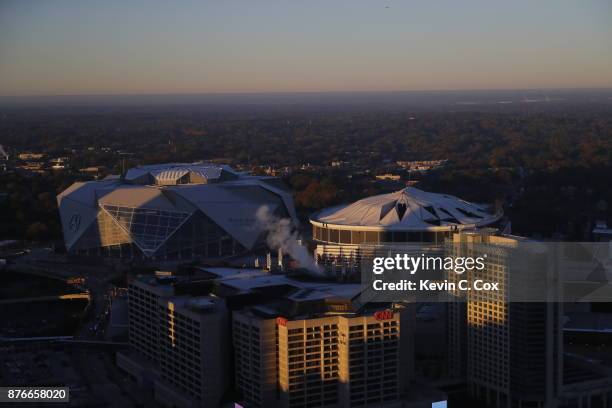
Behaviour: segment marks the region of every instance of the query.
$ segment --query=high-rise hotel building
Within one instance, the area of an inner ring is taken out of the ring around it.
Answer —
[[[491,407],[547,408],[556,407],[605,407],[611,399],[612,382],[595,369],[583,362],[579,364],[564,354],[563,325],[562,280],[557,276],[558,256],[544,246],[520,237],[497,234],[494,230],[481,230],[477,232],[464,232],[455,234],[446,249],[454,256],[486,257],[485,269],[478,273],[477,279],[499,283],[499,292],[469,290],[463,299],[448,304],[448,360],[451,375],[465,378],[470,393]],[[452,279],[473,279],[477,276],[458,276],[451,272]]]
[[[248,407],[285,407],[289,408],[334,407],[401,406],[401,399],[409,384],[413,368],[413,345],[411,334],[414,327],[414,312],[410,305],[357,313],[347,308],[342,311],[347,305],[336,304],[327,311],[323,311],[322,305],[310,302],[308,306],[293,306],[297,308],[311,307],[318,310],[291,316],[283,315],[269,306],[255,306],[234,313],[233,322],[236,386]]]
[[[360,305],[357,301],[360,290],[359,284],[343,284],[310,278],[304,279],[274,274],[260,270],[244,270],[228,268],[208,268],[200,276],[178,277],[140,277],[132,282],[129,289],[130,351],[117,354],[118,365],[144,384],[149,383],[155,394],[156,400],[165,406],[188,407],[217,407],[233,388],[237,404],[247,407],[402,407],[413,376],[413,341],[415,318],[414,305],[384,304]]]
[[[491,406],[502,407],[537,407],[552,406],[558,399],[562,384],[562,337],[561,328],[562,308],[559,302],[512,302],[510,291],[522,284],[529,285],[529,278],[515,268],[510,269],[510,257],[518,255],[514,251],[523,251],[523,256],[528,256],[525,238],[497,235],[492,229],[455,234],[449,247],[452,256],[486,257],[484,270],[478,272],[477,278],[489,282],[498,282],[500,291],[468,291],[464,299],[449,304],[449,362],[451,374],[465,377],[470,392]],[[542,281],[547,275],[546,271],[531,271],[532,278]],[[476,279],[469,275],[463,276],[450,272],[451,279]],[[546,262],[540,265],[546,268]],[[550,285],[556,284],[552,279]]]

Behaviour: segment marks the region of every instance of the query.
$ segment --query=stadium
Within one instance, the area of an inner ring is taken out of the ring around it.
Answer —
[[[256,217],[257,210],[266,205],[273,215],[297,221],[292,198],[277,178],[252,176],[237,172],[228,166],[200,164],[172,163],[131,168],[122,176],[112,176],[100,181],[76,182],[57,197],[66,248],[70,254],[99,255],[133,259],[167,259],[216,258],[242,254],[265,245],[265,232]]]
[[[494,225],[502,217],[501,213],[491,214],[485,206],[471,203],[449,195],[426,192],[412,187],[407,187],[397,192],[369,197],[350,204],[324,209],[310,217],[313,239],[319,243],[348,245],[410,242],[441,243],[454,232],[461,230],[480,228]]]
[[[368,197],[347,205],[342,205],[321,210],[310,217],[313,241],[316,245],[315,254],[316,262],[328,272],[336,274],[339,279],[350,279],[351,275],[359,271],[363,262],[379,256],[386,256],[391,248],[398,248],[399,244],[405,251],[409,247],[420,252],[426,248],[435,251],[440,250],[446,238],[450,238],[454,232],[497,226],[502,218],[502,212],[492,214],[485,206],[471,203],[449,195],[426,192],[413,187],[407,187],[396,192]]]

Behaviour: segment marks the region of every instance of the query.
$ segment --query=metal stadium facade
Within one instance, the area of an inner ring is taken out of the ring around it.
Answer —
[[[215,258],[240,254],[254,249],[265,242],[265,232],[256,220],[257,210],[266,205],[271,213],[297,221],[291,196],[276,178],[251,176],[236,172],[229,167],[196,163],[190,164],[172,163],[131,168],[123,177],[110,177],[100,181],[76,182],[57,197],[66,248],[69,253],[140,259],[168,259]]]

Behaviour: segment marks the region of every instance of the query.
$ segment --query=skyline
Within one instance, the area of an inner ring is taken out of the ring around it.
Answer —
[[[96,4],[66,0],[52,3],[7,1],[0,6],[0,96],[195,94],[424,91],[612,88],[612,5],[602,0],[579,3],[550,1],[533,4],[525,0],[497,6],[480,0],[469,1],[459,6],[449,0],[437,4],[360,1],[327,3],[319,1],[302,4],[277,4],[273,2],[218,4],[182,1],[178,7],[160,2],[131,1],[125,4],[115,1]]]

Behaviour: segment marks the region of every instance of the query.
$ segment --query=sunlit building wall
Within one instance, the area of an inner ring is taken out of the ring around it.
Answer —
[[[407,387],[413,371],[413,344],[414,316],[411,305],[392,310],[386,310],[352,316],[333,315],[316,317],[292,318],[264,316],[255,309],[236,312],[233,318],[236,373],[236,385],[249,407],[275,406],[289,408],[395,406],[401,401],[402,393]]]
[[[137,351],[144,357],[155,364],[159,364],[159,327],[157,323],[159,316],[159,302],[173,295],[174,291],[172,285],[164,285],[156,284],[154,276],[149,278],[135,279],[129,284],[128,291],[128,312],[129,340],[130,348]]]
[[[527,407],[554,406],[561,392],[563,367],[561,322],[562,308],[560,303],[533,303],[511,302],[508,292],[512,279],[519,279],[519,276],[511,276],[508,269],[510,255],[525,239],[517,237],[496,235],[489,231],[456,233],[448,249],[454,256],[487,257],[484,270],[478,273],[478,278],[487,281],[500,283],[500,292],[472,291],[458,295],[466,298],[448,304],[448,321],[449,367],[451,375],[465,377],[470,392],[491,406],[502,407]],[[451,272],[448,276],[451,281],[467,278]],[[542,277],[545,273],[532,271],[532,275]]]

